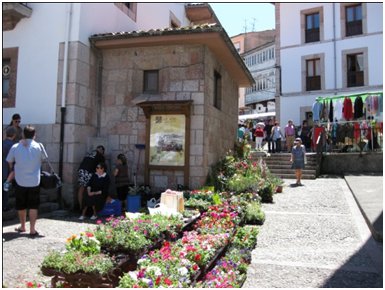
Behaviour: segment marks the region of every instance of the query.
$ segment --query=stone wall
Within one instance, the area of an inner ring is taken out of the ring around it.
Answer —
[[[361,156],[359,153],[346,153],[324,154],[322,158],[321,169],[321,174],[331,174],[342,175],[345,173],[383,173],[383,152],[363,152]]]
[[[237,88],[231,80],[227,73],[215,59],[211,52],[202,45],[173,45],[166,46],[139,48],[127,48],[108,50],[103,51],[103,79],[101,136],[107,137],[111,155],[114,159],[119,152],[126,154],[132,174],[131,179],[138,166],[137,180],[140,185],[144,180],[144,150],[141,154],[139,162],[139,151],[134,144],[146,144],[146,119],[141,108],[135,105],[136,99],[144,97],[142,93],[143,83],[143,70],[159,69],[160,87],[159,95],[150,97],[163,101],[192,100],[190,140],[190,188],[198,188],[204,184],[211,165],[229,149],[233,147],[237,123]],[[152,170],[150,176],[150,185],[154,188],[161,190],[168,188],[176,188],[177,184],[184,184],[183,171],[171,170]],[[223,89],[222,111],[213,107],[213,83],[214,69],[221,73]]]

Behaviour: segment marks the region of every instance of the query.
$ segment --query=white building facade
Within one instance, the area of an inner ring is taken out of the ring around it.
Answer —
[[[169,3],[165,5],[161,3],[25,3],[25,5],[18,3],[3,4],[3,15],[5,9],[11,13],[20,9],[27,9],[29,16],[22,18],[12,29],[4,31],[4,18],[3,22],[3,58],[23,65],[17,66],[17,80],[15,84],[14,95],[8,97],[15,99],[9,104],[4,102],[4,91],[3,95],[3,123],[10,121],[13,114],[18,112],[22,117],[22,124],[50,124],[55,123],[57,106],[61,105],[62,101],[61,96],[56,98],[57,93],[61,88],[62,77],[64,54],[64,43],[71,43],[70,49],[78,51],[82,54],[89,54],[90,45],[88,40],[89,36],[98,33],[117,31],[134,31],[170,27],[174,25],[185,26],[190,24],[185,12],[185,3]],[[68,65],[69,70],[81,72],[89,64],[70,59]],[[16,57],[12,51],[15,47],[18,51]],[[36,104],[44,104],[44,106],[36,106]],[[69,75],[75,76],[70,71]],[[8,9],[4,5],[9,5]],[[7,57],[10,53],[11,57]]]
[[[276,3],[276,28],[277,64],[280,72],[277,76],[277,81],[281,76],[281,83],[277,88],[276,98],[277,104],[277,118],[283,125],[291,118],[297,126],[304,120],[311,119],[312,105],[318,97],[338,95],[347,95],[383,91],[383,3]]]
[[[249,107],[252,113],[262,113],[275,111],[276,74],[275,51],[275,44],[273,42],[261,46],[249,51],[242,55],[246,65],[251,73],[256,83],[250,88],[246,88],[245,93],[245,106]]]

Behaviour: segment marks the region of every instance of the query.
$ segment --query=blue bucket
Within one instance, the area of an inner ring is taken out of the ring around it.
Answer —
[[[141,206],[141,195],[128,195],[127,198],[127,211],[132,213],[139,212],[139,210]]]

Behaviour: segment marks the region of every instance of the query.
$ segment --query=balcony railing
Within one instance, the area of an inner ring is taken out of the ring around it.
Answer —
[[[362,20],[356,20],[358,21],[347,22],[346,25],[346,36],[362,35]]]
[[[312,42],[316,42],[320,40],[320,33],[319,28],[315,28],[313,29],[309,29],[305,30],[305,42],[307,43]]]
[[[306,77],[306,91],[320,90],[321,88],[321,77],[319,76],[314,76],[312,77]]]

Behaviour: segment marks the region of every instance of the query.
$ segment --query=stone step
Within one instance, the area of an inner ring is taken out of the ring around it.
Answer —
[[[284,164],[267,164],[267,166],[270,170],[275,169],[291,169],[291,165],[290,163]],[[306,164],[305,167],[305,169],[310,170],[316,170],[318,166],[310,164]]]

